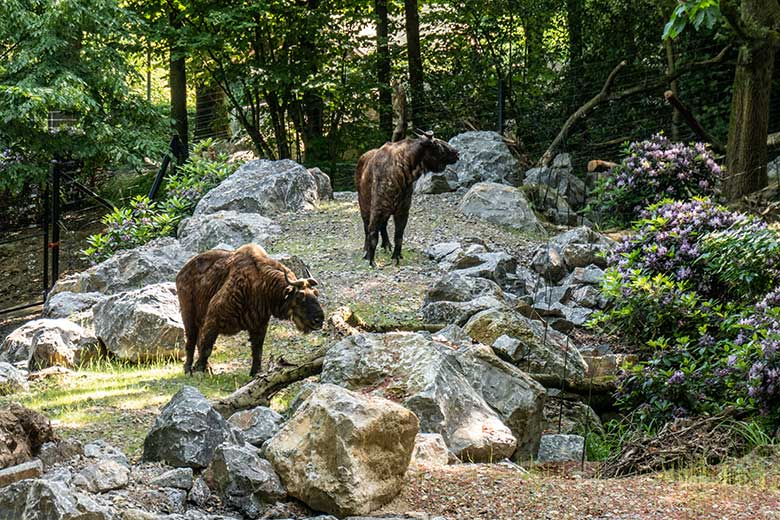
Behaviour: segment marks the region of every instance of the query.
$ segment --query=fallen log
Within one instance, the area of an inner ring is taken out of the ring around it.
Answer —
[[[238,411],[259,406],[267,406],[274,395],[291,384],[321,373],[325,356],[321,354],[301,364],[283,369],[273,367],[258,375],[251,381],[231,394],[223,398],[217,399],[212,402],[213,407],[224,417],[228,417]]]
[[[610,161],[600,160],[590,160],[587,165],[587,171],[590,172],[602,171],[606,171],[618,165],[615,163]]]

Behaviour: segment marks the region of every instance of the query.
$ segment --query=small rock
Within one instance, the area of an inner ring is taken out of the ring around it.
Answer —
[[[26,373],[19,370],[9,363],[5,362],[0,362],[0,396],[10,395],[28,389]]]
[[[73,480],[74,485],[85,488],[93,493],[101,493],[107,491],[126,487],[129,481],[130,470],[125,466],[109,459],[100,459],[98,462],[88,465],[75,476]]]
[[[188,495],[188,501],[199,507],[205,507],[211,497],[211,493],[210,489],[203,478],[196,478],[194,481]]]
[[[42,445],[38,453],[38,458],[40,458],[46,468],[51,467],[59,463],[65,462],[73,458],[84,454],[84,450],[81,442],[75,439],[65,439],[57,442],[48,442]],[[125,462],[128,460],[125,457]]]
[[[119,449],[107,443],[101,439],[85,444],[83,448],[83,453],[85,457],[100,459],[108,459],[130,468],[130,462],[124,453]]]
[[[260,406],[250,410],[246,410],[234,413],[227,421],[240,430],[245,441],[259,448],[269,439],[278,432],[284,422],[284,418],[278,413],[267,407]]]
[[[567,462],[574,461],[578,462],[582,460],[584,444],[584,437],[579,435],[565,434],[551,434],[542,436],[537,458],[537,462],[541,463],[554,462]]]
[[[162,487],[167,487],[188,490],[193,486],[193,472],[191,468],[187,467],[188,468],[178,468],[167,471],[149,481],[149,486]]]
[[[239,446],[228,444],[222,444],[216,450],[211,464],[208,471],[210,478],[216,486],[217,490],[225,503],[237,509],[250,518],[256,518],[260,516],[269,503],[284,499],[287,494],[271,464],[266,460],[261,458],[257,449],[250,445]]]
[[[437,433],[418,433],[415,439],[415,445],[412,457],[412,463],[423,466],[447,466],[449,458],[449,452],[443,437]]]
[[[31,461],[9,467],[4,469],[0,469],[0,488],[21,480],[40,477],[43,472],[43,465],[41,461],[37,459]]]

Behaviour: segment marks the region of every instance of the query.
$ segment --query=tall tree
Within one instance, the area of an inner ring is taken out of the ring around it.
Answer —
[[[428,124],[425,113],[426,107],[424,85],[423,68],[420,45],[419,22],[419,9],[417,0],[405,0],[405,19],[407,43],[407,54],[409,75],[411,106],[411,119],[416,127],[425,129]]]
[[[767,142],[771,86],[776,52],[780,45],[780,5],[777,0],[742,0],[738,6],[733,0],[724,0],[722,7],[727,20],[740,37],[741,43],[735,72],[727,148],[727,180],[723,192],[732,199],[767,186]]]
[[[378,107],[380,132],[389,139],[393,132],[393,120],[391,75],[391,61],[388,37],[389,33],[388,0],[375,0],[377,60],[377,81],[379,90]]]
[[[175,36],[170,39],[169,62],[169,82],[171,118],[174,123],[174,129],[182,145],[180,160],[186,159],[188,150],[189,132],[188,126],[187,103],[186,60],[186,55],[183,48],[178,44],[178,40]],[[174,5],[169,13],[169,22],[173,34],[182,29],[184,14]]]
[[[727,177],[724,184],[724,194],[731,200],[767,186],[767,142],[771,88],[775,57],[780,46],[780,3],[776,0],[696,0],[678,5],[664,31],[664,37],[674,38],[690,23],[696,28],[705,25],[711,27],[723,16],[736,35],[739,43],[739,50],[733,84],[727,148]]]

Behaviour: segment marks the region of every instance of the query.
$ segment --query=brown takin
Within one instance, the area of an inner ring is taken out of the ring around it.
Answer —
[[[414,183],[425,171],[440,172],[458,160],[458,152],[446,142],[434,138],[432,132],[427,132],[416,139],[405,139],[399,142],[385,143],[382,147],[368,151],[361,156],[357,165],[355,182],[364,228],[365,240],[364,244],[365,258],[369,260],[370,266],[375,266],[374,257],[380,233],[382,237],[382,247],[389,251],[391,246],[387,233],[387,225],[389,218],[393,216],[395,245],[391,257],[400,265],[403,236],[407,222],[414,189]]]
[[[248,331],[252,350],[251,376],[260,371],[263,344],[271,316],[284,320],[291,319],[299,331],[308,332],[323,327],[324,313],[318,300],[317,281],[311,278],[298,280],[291,270],[268,256],[263,248],[254,244],[247,244],[234,251],[210,250],[193,257],[182,268],[175,279],[186,338],[186,358],[184,369],[186,374],[209,371],[208,359],[219,334],[231,335],[243,330]],[[198,349],[198,360],[192,364],[196,345]]]

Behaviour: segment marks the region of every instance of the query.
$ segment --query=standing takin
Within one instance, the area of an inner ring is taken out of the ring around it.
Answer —
[[[261,368],[262,348],[271,316],[292,320],[297,329],[305,333],[323,327],[324,313],[318,300],[317,281],[312,278],[298,280],[293,272],[279,262],[269,257],[263,248],[254,244],[247,244],[234,251],[210,250],[195,256],[186,263],[176,277],[177,292],[186,336],[186,350],[185,373],[209,371],[208,359],[219,334],[231,335],[243,330],[248,331],[252,350],[251,376],[257,374]],[[198,360],[193,363],[196,344],[198,348]]]
[[[395,246],[391,257],[398,266],[402,258],[401,249],[414,189],[414,183],[425,171],[440,172],[458,160],[458,152],[446,142],[434,138],[432,132],[426,132],[417,139],[405,139],[399,142],[385,143],[382,147],[368,151],[360,157],[356,171],[355,182],[364,227],[365,241],[364,245],[365,255],[371,266],[375,268],[374,258],[380,232],[382,237],[382,248],[389,251],[391,246],[387,233],[387,221],[392,215],[395,229]]]

